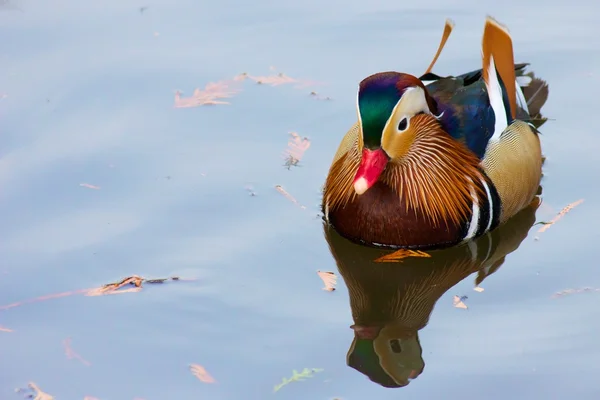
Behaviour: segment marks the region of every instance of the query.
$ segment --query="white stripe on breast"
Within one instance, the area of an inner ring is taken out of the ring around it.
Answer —
[[[472,216],[469,224],[468,231],[463,240],[467,240],[472,239],[475,235],[478,229],[478,225],[480,212],[479,202],[472,180],[468,178],[471,183],[471,187],[470,191],[473,202],[472,209]]]
[[[494,216],[493,213],[494,208],[493,207],[493,202],[490,189],[485,179],[481,179],[481,181],[486,192],[487,197],[489,205],[489,218],[485,232],[489,231],[490,227],[491,227]]]

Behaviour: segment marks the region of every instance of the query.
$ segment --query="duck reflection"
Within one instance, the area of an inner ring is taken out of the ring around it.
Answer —
[[[406,386],[423,372],[425,366],[418,334],[427,324],[436,302],[445,292],[472,273],[477,272],[475,282],[478,286],[484,279],[496,271],[504,262],[506,256],[517,249],[535,222],[535,212],[541,202],[536,198],[533,203],[499,228],[471,242],[452,248],[429,252],[430,258],[408,257],[399,262],[375,262],[374,260],[391,252],[384,250],[357,245],[343,238],[329,225],[324,225],[326,239],[341,275],[348,287],[353,320],[354,339],[347,354],[347,364],[368,377],[372,381],[389,388]]]

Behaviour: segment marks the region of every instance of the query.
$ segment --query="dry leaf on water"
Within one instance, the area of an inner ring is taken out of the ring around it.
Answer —
[[[136,275],[126,278],[119,282],[107,284],[99,288],[92,289],[85,294],[87,296],[99,296],[104,295],[125,293],[132,292],[139,292],[142,288],[142,284],[144,279]],[[125,286],[129,286],[132,285],[135,287],[122,290],[118,290]]]
[[[468,308],[466,304],[463,302],[468,298],[465,296],[460,297],[456,295],[453,298],[453,306],[457,308],[463,309],[467,309]]]
[[[30,382],[28,385],[29,389],[33,392],[33,400],[54,400],[54,397],[42,391],[34,382]]]
[[[65,349],[65,355],[66,355],[68,359],[74,359],[78,360],[82,363],[87,366],[90,366],[91,364],[90,362],[86,360],[76,352],[73,349],[71,343],[72,339],[69,337],[63,341],[63,345]]]
[[[584,198],[569,204],[562,209],[550,222],[545,223],[538,229],[538,233],[541,233],[547,230],[550,226],[554,224],[567,214],[570,211],[577,206],[584,202]]]
[[[322,290],[330,291],[334,291],[337,283],[337,277],[334,272],[322,271],[317,271],[318,276],[321,278],[325,286]]]
[[[289,200],[303,209],[306,209],[306,207],[302,205],[290,194],[280,185],[276,185],[275,187],[278,192],[280,193]]]
[[[310,146],[310,140],[306,137],[302,138],[295,132],[290,132],[290,138],[288,142],[288,147],[284,153],[285,162],[284,166],[290,169],[291,166],[297,166],[301,160],[304,154]]]
[[[96,288],[82,289],[42,296],[35,298],[17,302],[2,306],[0,306],[0,311],[6,310],[26,304],[34,303],[47,300],[60,298],[82,294],[88,296],[96,296],[121,293],[133,292],[137,292],[142,289],[141,282],[150,284],[159,283],[163,283],[169,280],[176,281],[191,281],[195,279],[183,279],[175,276],[170,278],[152,279],[146,279],[134,275],[134,276],[126,278],[119,282],[106,285]],[[131,289],[117,290],[124,286],[136,283],[140,285]]]
[[[220,100],[219,99],[231,98],[241,90],[232,86],[238,81],[234,78],[233,80],[224,80],[217,82],[208,83],[203,90],[196,88],[194,91],[192,96],[187,98],[181,98],[181,91],[176,91],[175,98],[175,108],[183,108],[196,107],[205,105],[230,104],[229,102]]]
[[[191,364],[190,366],[190,370],[194,376],[202,382],[207,383],[215,383],[216,381],[206,370],[205,368],[198,364]]]
[[[400,249],[400,250],[387,254],[376,259],[375,262],[398,262],[408,257],[423,257],[428,258],[432,256],[427,253],[419,250]]]
[[[101,188],[98,186],[93,185],[86,183],[82,183],[78,186],[85,187],[91,189],[99,190]]]

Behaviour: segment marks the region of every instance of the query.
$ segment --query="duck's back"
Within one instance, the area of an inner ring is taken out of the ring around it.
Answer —
[[[419,77],[426,85],[428,91],[438,104],[438,112],[441,116],[440,120],[446,132],[456,139],[464,143],[478,158],[483,159],[489,142],[494,133],[495,117],[483,77],[481,68],[453,77],[441,77],[431,72]],[[527,63],[515,64],[515,74],[517,78],[518,105],[517,118],[523,120],[531,119],[528,103],[534,95],[538,96],[540,92],[524,91],[533,84],[545,88],[545,82],[533,78],[533,75],[523,75]],[[535,112],[539,113],[540,105]]]
[[[529,203],[537,191],[541,177],[542,157],[540,144],[536,128],[546,121],[540,116],[540,110],[548,95],[547,83],[537,78],[531,73],[525,76],[524,71],[527,64],[515,64],[517,99],[516,119],[502,132],[497,132],[493,141],[496,125],[496,116],[480,69],[455,77],[441,78],[430,73],[420,78],[424,82],[431,81],[426,88],[438,103],[441,123],[449,134],[466,145],[481,161],[482,167],[493,183],[502,201],[501,223],[514,215]],[[504,96],[504,105],[509,103]]]

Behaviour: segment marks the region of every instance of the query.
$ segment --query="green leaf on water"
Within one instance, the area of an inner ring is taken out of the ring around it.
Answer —
[[[300,372],[293,370],[292,373],[292,377],[288,378],[283,378],[281,383],[274,386],[273,392],[277,392],[284,386],[292,382],[302,381],[313,376],[314,373],[322,372],[324,369],[314,368],[305,368]]]

